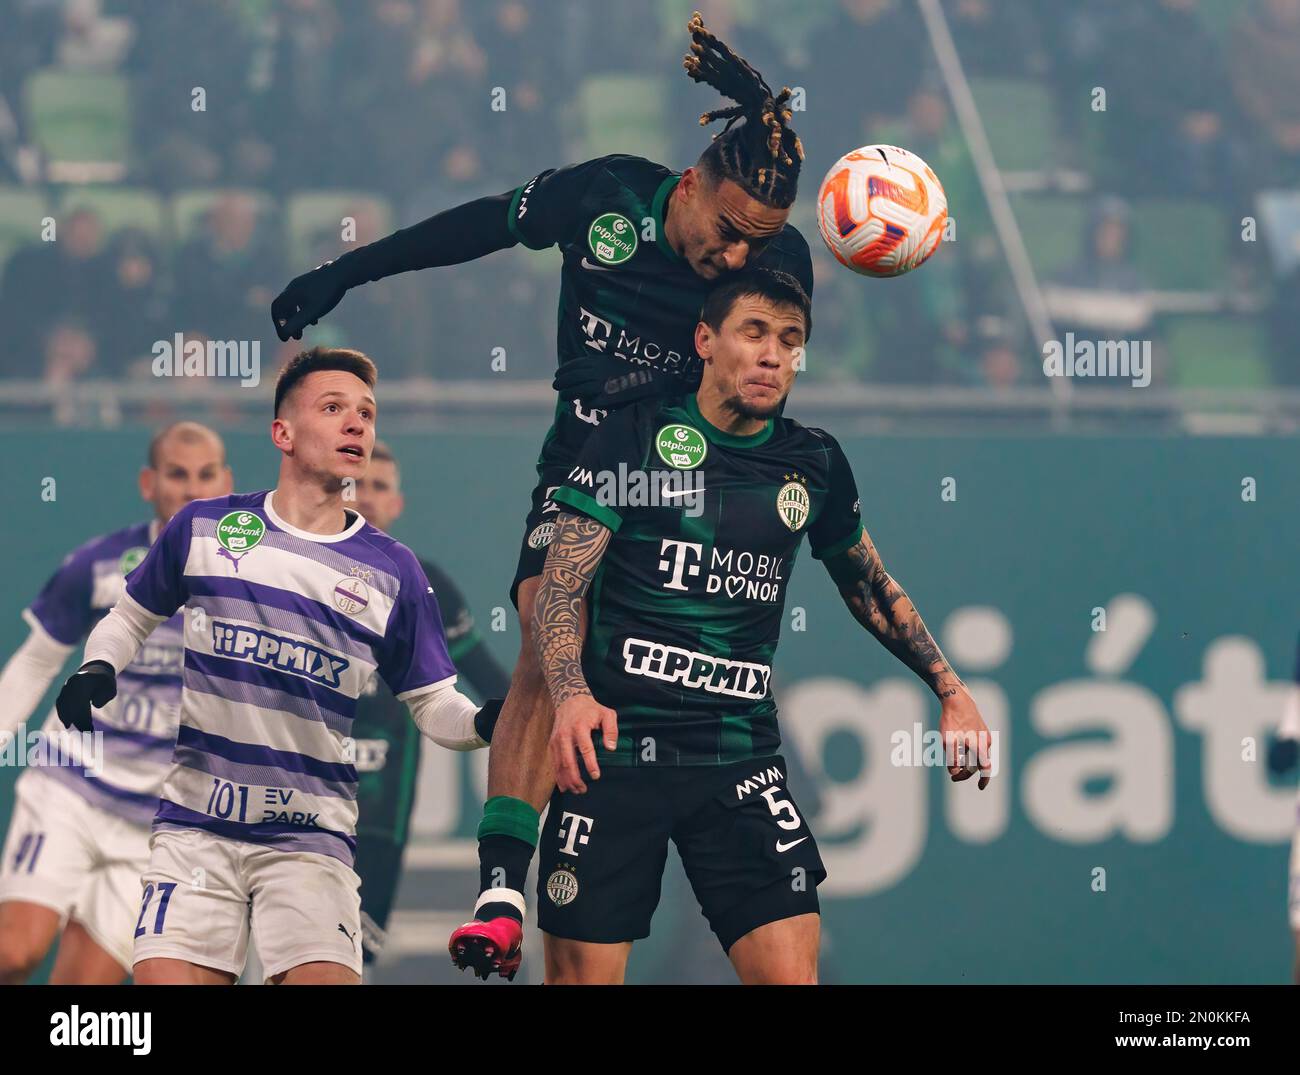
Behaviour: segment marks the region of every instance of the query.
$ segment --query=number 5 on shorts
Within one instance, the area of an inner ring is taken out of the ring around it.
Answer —
[[[162,932],[164,920],[172,892],[178,885],[174,882],[160,882],[157,886],[160,896],[159,904],[154,920],[153,933],[158,935]],[[134,937],[139,937],[148,932],[147,928],[142,924],[150,902],[154,894],[155,886],[151,881],[145,887],[140,914],[134,933]]]
[[[777,823],[782,829],[791,830],[799,828],[802,823],[791,800],[787,799],[777,799],[776,795],[781,792],[781,788],[773,786],[765,789],[761,792],[763,798],[767,801],[771,814],[778,817]],[[784,812],[788,812],[790,818],[784,819],[777,816]]]

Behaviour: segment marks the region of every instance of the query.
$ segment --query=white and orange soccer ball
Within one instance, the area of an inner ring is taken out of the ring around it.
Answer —
[[[823,240],[837,260],[855,272],[875,277],[899,276],[919,266],[934,252],[942,238],[947,218],[947,202],[943,187],[933,170],[917,155],[895,146],[873,145],[857,149],[841,157],[828,172],[818,192],[818,224]]]

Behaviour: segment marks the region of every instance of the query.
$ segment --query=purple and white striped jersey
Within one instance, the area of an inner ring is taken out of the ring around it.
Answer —
[[[192,502],[172,519],[126,585],[127,596],[154,615],[169,615],[184,605],[184,664],[179,726],[173,763],[162,790],[154,829],[195,829],[292,852],[315,852],[352,864],[355,846],[357,776],[350,734],[357,698],[374,672],[403,700],[455,681],[436,598],[413,552],[354,513],[348,529],[333,535],[312,534],[293,527],[275,513],[272,493],[256,492]]]
[[[176,613],[154,631],[117,679],[118,695],[103,709],[95,712],[95,730],[104,733],[99,767],[93,774],[78,764],[30,766],[19,780],[50,778],[57,780],[101,809],[146,827],[157,812],[161,788],[172,761],[179,711],[183,653],[182,616]],[[26,621],[64,645],[78,645],[120,598],[126,573],[144,558],[160,524],[144,522],[94,539],[70,553],[22,615]],[[45,733],[66,730],[52,710],[41,730]]]

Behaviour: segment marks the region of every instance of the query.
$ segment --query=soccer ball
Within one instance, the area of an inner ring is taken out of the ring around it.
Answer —
[[[933,253],[941,239],[947,219],[947,202],[943,187],[933,170],[919,157],[904,149],[886,145],[869,145],[841,157],[828,172],[818,192],[818,224],[823,240],[837,260],[855,272],[875,277],[899,276],[919,266]]]

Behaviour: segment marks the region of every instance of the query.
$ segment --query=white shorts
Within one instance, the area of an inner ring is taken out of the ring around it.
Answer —
[[[14,808],[0,864],[0,901],[25,901],[48,907],[82,925],[96,942],[126,970],[132,966],[133,932],[139,907],[142,874],[148,862],[150,830],[102,810],[52,778],[42,776],[22,778],[17,785]]]
[[[303,963],[325,961],[341,964],[361,974],[359,876],[338,859],[314,853],[292,852],[217,836],[197,829],[159,831],[154,833],[135,934],[134,962],[155,958],[173,958],[239,975],[244,968],[251,931],[266,980]]]
[[[1290,925],[1294,931],[1300,932],[1300,828],[1298,828],[1293,841],[1289,875],[1289,911]]]

